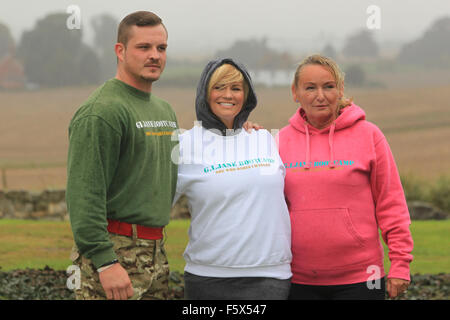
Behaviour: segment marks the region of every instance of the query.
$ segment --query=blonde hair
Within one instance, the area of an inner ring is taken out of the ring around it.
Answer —
[[[314,54],[304,59],[298,66],[294,75],[293,86],[297,87],[299,80],[301,71],[304,66],[309,65],[318,65],[326,67],[330,72],[335,80],[338,90],[343,90],[344,88],[345,73],[340,69],[336,62],[329,58],[325,56],[318,54]],[[343,108],[349,105],[353,102],[353,98],[346,98],[344,94],[340,99],[338,103],[338,113]]]
[[[223,64],[215,70],[211,76],[208,84],[207,93],[207,97],[209,97],[211,92],[212,88],[216,86],[223,86],[227,85],[231,83],[242,82],[244,90],[244,102],[246,101],[249,91],[249,87],[247,82],[241,72],[237,68],[230,64]]]

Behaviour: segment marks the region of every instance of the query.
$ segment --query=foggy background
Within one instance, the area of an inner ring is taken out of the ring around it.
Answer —
[[[119,21],[129,13],[139,10],[153,11],[162,18],[169,31],[170,54],[176,56],[213,54],[215,50],[223,49],[237,39],[268,37],[270,44],[281,50],[296,52],[307,50],[314,50],[322,48],[322,42],[331,41],[337,46],[342,46],[345,37],[357,29],[366,27],[367,14],[366,9],[371,5],[380,6],[382,23],[381,28],[374,34],[381,45],[396,47],[419,36],[437,18],[450,14],[450,3],[446,0],[404,0],[396,1],[386,0],[382,1],[372,0],[331,0],[315,1],[293,0],[264,1],[258,0],[186,0],[146,1],[132,0],[116,2],[101,0],[54,0],[34,1],[15,0],[2,3],[0,11],[0,22],[8,25],[15,40],[19,41],[23,31],[32,29],[37,21],[50,13],[65,12],[69,5],[78,5],[81,10],[83,40],[93,45],[93,33],[90,21],[94,16],[104,13],[108,13]]]
[[[157,1],[53,0],[34,1],[16,0],[0,0],[0,243],[0,290],[0,299],[31,299],[38,298],[49,299],[60,292],[49,281],[49,270],[24,273],[26,268],[65,270],[71,263],[68,259],[73,243],[64,196],[67,180],[68,126],[75,112],[104,81],[115,76],[116,58],[114,51],[118,23],[127,15],[138,10],[153,11],[161,17],[169,32],[166,68],[161,77],[152,87],[152,93],[168,101],[175,111],[180,129],[191,129],[194,123],[196,87],[203,68],[210,59],[227,56],[241,61],[251,73],[259,103],[249,118],[275,133],[286,125],[299,106],[292,99],[290,86],[297,63],[311,53],[322,53],[336,60],[345,73],[345,94],[364,110],[367,120],[379,127],[388,140],[399,170],[408,205],[416,204],[425,219],[444,219],[450,215],[450,0],[323,0],[315,1],[293,0],[161,0]],[[448,221],[422,224],[414,222],[415,259],[410,270],[421,293],[410,290],[409,297],[416,299],[448,299],[448,284],[450,265],[448,246],[449,225]],[[175,239],[176,246],[168,247],[171,270],[183,270],[182,247]],[[367,25],[376,13],[367,11],[373,5],[380,9],[380,29],[370,29]],[[65,220],[64,224],[29,224],[22,221],[11,223],[13,219]],[[73,28],[73,13],[66,10],[74,4],[80,11],[80,28]],[[11,274],[12,281],[2,278],[3,270],[20,270]],[[55,276],[65,286],[65,271]],[[173,228],[172,240],[184,232]],[[13,295],[21,282],[23,289],[20,296]],[[441,273],[437,279],[421,276]],[[410,208],[412,218],[417,217]]]
[[[378,71],[389,71],[403,73],[423,68],[433,68],[440,71],[450,69],[450,2],[445,0],[416,0],[402,1],[328,0],[322,1],[282,0],[269,2],[253,0],[193,0],[143,1],[133,0],[114,3],[103,1],[48,0],[39,2],[28,2],[20,0],[2,4],[0,15],[0,88],[35,88],[99,84],[115,75],[116,58],[113,50],[118,22],[129,13],[139,10],[153,11],[161,17],[169,32],[167,68],[158,86],[195,86],[202,69],[208,60],[218,57],[233,57],[248,66],[255,83],[267,86],[284,86],[289,84],[296,64],[310,53],[321,53],[336,59],[347,74],[347,84],[374,88],[402,86],[402,80],[384,78]],[[431,76],[431,84],[443,82],[450,83],[450,76]],[[419,86],[430,79],[421,77],[414,82],[408,81],[407,86]],[[375,16],[379,28],[369,28],[367,23]],[[375,5],[380,11],[370,10]],[[75,4],[77,12],[70,9]]]

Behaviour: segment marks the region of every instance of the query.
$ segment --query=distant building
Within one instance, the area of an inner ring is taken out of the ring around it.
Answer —
[[[259,71],[250,70],[249,72],[252,79],[253,83],[257,85],[260,84],[264,85],[268,87],[279,86],[289,86],[292,82],[294,74],[294,71],[278,70],[257,70]]]
[[[8,54],[0,59],[0,89],[21,89],[25,87],[26,79],[23,66],[12,54]]]

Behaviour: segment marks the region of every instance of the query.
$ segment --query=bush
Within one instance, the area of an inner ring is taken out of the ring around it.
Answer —
[[[406,199],[408,202],[413,201],[421,201],[430,203],[437,208],[445,212],[450,213],[450,176],[446,175],[443,175],[433,183],[429,183],[422,180],[411,174],[405,175],[400,175],[400,176]]]
[[[427,183],[412,175],[400,175],[401,180],[405,195],[407,201],[428,201],[428,187]]]
[[[430,189],[429,194],[429,199],[432,204],[444,211],[450,212],[450,177],[443,175],[437,181]]]

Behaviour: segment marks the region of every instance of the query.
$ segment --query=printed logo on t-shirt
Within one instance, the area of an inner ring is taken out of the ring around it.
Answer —
[[[284,163],[285,168],[291,172],[319,171],[328,170],[341,170],[354,165],[356,161],[350,160],[334,160],[333,162],[334,166],[330,166],[330,161],[309,161],[309,168],[307,168],[306,162],[302,161],[296,162],[290,162]]]
[[[160,120],[158,121],[140,121],[136,122],[136,126],[138,129],[143,128],[160,128],[164,127],[177,128],[176,122],[167,120]]]
[[[268,132],[254,133],[250,134],[241,129],[236,135],[223,136],[219,133],[215,133],[200,127],[195,127],[187,134],[181,133],[177,136],[182,137],[180,144],[172,151],[172,161],[179,165],[194,165],[199,174],[207,175],[212,174],[229,173],[256,168],[258,168],[260,175],[270,175],[279,173],[280,169],[284,171],[274,139]]]
[[[138,129],[153,128],[171,128],[176,129],[177,125],[175,121],[164,120],[160,120],[158,121],[140,121],[136,122],[136,126]],[[163,131],[147,131],[145,132],[146,136],[170,136],[173,134],[174,130],[170,131],[167,130]]]
[[[276,162],[271,158],[257,158],[255,159],[229,162],[225,163],[221,163],[207,166],[203,168],[203,172],[207,174],[210,173],[216,173],[216,174],[228,172],[233,172],[237,171],[250,169],[254,168],[269,167]]]

